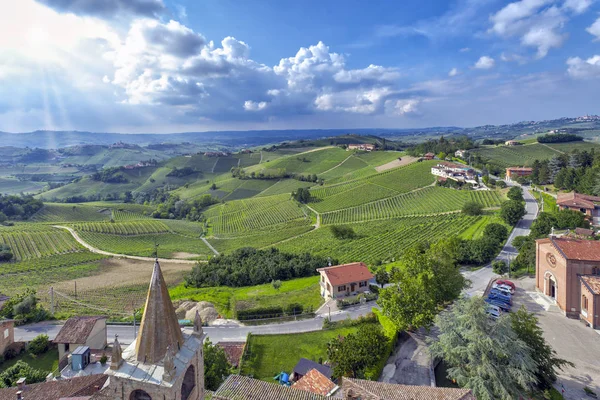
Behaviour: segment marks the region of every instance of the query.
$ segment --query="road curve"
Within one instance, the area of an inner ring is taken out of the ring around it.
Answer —
[[[86,242],[78,235],[76,231],[69,227],[57,225],[53,225],[53,227],[67,230],[72,235],[75,240],[91,252],[95,253],[109,256],[125,258],[151,262],[155,261],[155,258],[149,257],[136,256],[121,254],[113,253],[101,250],[96,248],[92,246]],[[199,261],[193,260],[172,259],[158,258],[159,262],[172,263],[185,264],[189,264],[194,265]]]

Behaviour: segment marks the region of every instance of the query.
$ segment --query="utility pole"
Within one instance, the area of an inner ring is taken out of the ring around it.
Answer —
[[[136,312],[134,308],[133,313],[133,324],[134,338],[137,337],[136,330]]]
[[[74,286],[75,292],[74,296],[77,297],[77,283],[78,282],[74,281]]]
[[[50,312],[53,317],[55,312],[54,309],[54,291],[53,287],[50,287]]]

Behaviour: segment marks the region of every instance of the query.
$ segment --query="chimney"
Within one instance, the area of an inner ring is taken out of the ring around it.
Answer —
[[[23,400],[22,393],[22,391],[20,390],[15,394],[17,395],[16,399],[19,400]]]
[[[17,386],[20,392],[21,390],[21,392],[25,389],[26,379],[25,377],[21,377],[17,382]]]

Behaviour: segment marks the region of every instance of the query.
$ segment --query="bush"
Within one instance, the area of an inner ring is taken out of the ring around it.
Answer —
[[[494,273],[501,275],[506,274],[508,271],[508,267],[506,263],[504,261],[500,260],[496,260],[492,262],[492,268]]]
[[[462,211],[462,213],[470,216],[474,216],[481,215],[483,212],[483,206],[480,204],[476,202],[469,201],[464,204]]]
[[[50,345],[48,336],[44,334],[40,334],[31,341],[28,346],[28,352],[34,355],[39,355],[44,353],[48,350]]]
[[[362,298],[365,298],[366,301],[372,301],[377,299],[378,295],[375,293],[363,293],[356,296],[349,297],[340,299],[337,299],[336,301],[338,308],[343,308],[360,303]]]
[[[10,261],[13,257],[13,254],[9,246],[4,244],[0,244],[0,262],[6,261]]]
[[[271,283],[272,287],[276,290],[278,290],[280,289],[282,284],[281,280],[273,280]]]
[[[269,307],[259,307],[250,309],[240,310],[236,310],[237,319],[241,321],[244,320],[260,319],[273,318],[280,317],[284,315],[283,307],[279,306],[273,306]]]
[[[506,188],[507,186],[506,182],[502,180],[498,180],[496,183],[497,186],[502,189]]]
[[[303,310],[304,309],[302,304],[296,303],[292,303],[285,306],[284,309],[285,314],[290,315],[297,315],[302,314]]]
[[[45,371],[34,369],[26,363],[20,360],[17,363],[0,374],[0,387],[10,387],[15,386],[17,381],[22,377],[25,377],[28,384],[38,383],[45,381],[47,373]]]
[[[509,200],[501,204],[501,208],[500,215],[503,220],[508,224],[514,227],[519,221],[526,213],[525,207],[522,201]]]
[[[107,363],[108,359],[107,355],[104,353],[103,353],[100,359],[100,361],[101,365],[105,365]]]

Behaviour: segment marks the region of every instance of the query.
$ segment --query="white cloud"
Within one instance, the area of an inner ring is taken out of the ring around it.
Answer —
[[[592,5],[593,1],[594,0],[566,0],[563,6],[564,8],[572,11],[577,14],[580,14],[586,11]]]
[[[587,32],[596,37],[596,41],[600,40],[600,18],[598,18],[593,24],[586,29]]]
[[[260,102],[256,102],[248,100],[244,102],[244,109],[248,111],[259,111],[265,109],[268,105],[265,101]]]
[[[448,76],[452,77],[458,75],[459,73],[458,69],[457,68],[453,68],[449,71]]]
[[[479,69],[489,69],[493,68],[495,64],[495,60],[492,58],[488,56],[481,56],[478,61],[475,63],[474,68]]]
[[[567,71],[569,75],[575,78],[583,79],[590,78],[596,78],[600,77],[600,55],[594,55],[594,56],[585,60],[578,57],[572,57],[567,60],[568,69]]]
[[[471,49],[469,47],[465,47],[463,48],[462,48],[458,51],[462,53],[469,52]]]
[[[37,0],[41,3],[60,12],[91,16],[103,18],[109,18],[117,16],[121,14],[128,14],[136,16],[153,17],[157,15],[163,11],[165,7],[162,0]]]
[[[418,106],[421,102],[417,99],[400,99],[402,100],[390,101],[388,102],[388,106],[392,106],[394,114],[403,116],[406,115],[414,115],[419,114]]]

